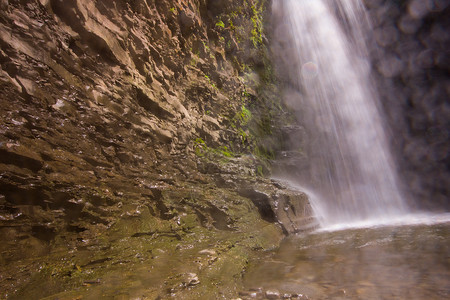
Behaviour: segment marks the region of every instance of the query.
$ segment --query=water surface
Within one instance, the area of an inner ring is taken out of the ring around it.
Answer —
[[[249,288],[275,289],[282,293],[298,293],[306,295],[311,299],[448,299],[450,295],[450,246],[448,241],[450,230],[450,222],[435,224],[419,224],[376,227],[333,231],[320,231],[303,234],[286,239],[279,249],[255,261],[245,278],[245,285]]]

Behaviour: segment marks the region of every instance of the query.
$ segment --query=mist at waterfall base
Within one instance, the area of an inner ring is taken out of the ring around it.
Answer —
[[[368,226],[394,223],[401,224],[427,222],[430,218],[438,222],[448,219],[448,215],[436,215],[417,212],[414,195],[419,184],[406,181],[398,173],[398,157],[391,154],[397,145],[392,143],[403,138],[401,130],[408,132],[407,128],[397,126],[396,131],[391,130],[392,117],[386,121],[386,111],[392,98],[385,97],[386,94],[397,94],[397,90],[385,91],[373,71],[388,73],[389,66],[373,65],[383,59],[383,49],[376,46],[372,40],[374,36],[372,15],[368,14],[362,1],[352,0],[331,1],[291,0],[278,0],[273,3],[274,24],[273,37],[273,52],[276,57],[278,71],[285,88],[285,102],[296,112],[299,125],[287,129],[286,139],[290,141],[288,150],[282,153],[275,177],[282,178],[307,193],[322,228],[334,228]],[[411,14],[419,8],[414,0],[405,9]],[[395,82],[396,78],[391,74],[390,80]],[[377,3],[382,6],[381,0]]]

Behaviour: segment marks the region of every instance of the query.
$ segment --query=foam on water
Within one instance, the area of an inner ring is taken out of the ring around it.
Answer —
[[[327,226],[322,227],[315,231],[319,232],[330,231],[337,231],[350,229],[363,228],[375,228],[389,226],[403,226],[426,225],[432,225],[439,224],[450,223],[450,213],[444,213],[440,214],[432,213],[412,213],[404,215],[393,217],[377,218],[373,218],[357,222],[344,223],[334,224]]]
[[[320,227],[313,232],[325,232],[338,231],[350,229],[367,228],[375,228],[393,226],[435,225],[438,224],[450,223],[450,213],[419,212],[420,211],[394,215],[390,214],[383,216],[375,216],[364,219],[358,220],[351,219],[347,222],[343,221],[339,222],[328,222],[323,218],[327,217],[319,214],[321,210],[316,206],[320,203],[323,202],[314,191],[308,188],[301,186],[297,183],[285,178],[273,178],[276,180],[282,182],[291,188],[297,190],[302,191],[307,194]]]

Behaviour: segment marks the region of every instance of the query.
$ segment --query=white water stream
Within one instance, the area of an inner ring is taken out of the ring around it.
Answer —
[[[382,118],[378,109],[378,97],[371,84],[369,67],[363,29],[368,24],[363,5],[359,0],[276,0],[274,4],[274,10],[283,16],[286,38],[290,44],[290,56],[293,61],[289,71],[302,95],[296,110],[300,112],[299,118],[313,137],[310,143],[311,176],[312,204],[322,227],[364,222],[375,223],[379,220],[387,220],[408,214],[408,208],[404,201],[405,197],[399,187],[399,181],[386,139]]]
[[[365,40],[370,28],[361,0],[273,0],[274,26],[274,51],[277,55],[278,66],[286,89],[285,100],[298,115],[298,120],[308,133],[298,139],[299,131],[290,131],[291,148],[302,147],[307,153],[307,162],[294,157],[278,175],[293,187],[306,192],[309,196],[320,226],[317,230],[304,232],[286,238],[277,250],[253,261],[244,278],[246,289],[250,291],[276,291],[283,295],[295,295],[303,298],[324,299],[450,299],[449,260],[450,213],[441,214],[413,212],[405,200],[409,197],[402,191],[394,162],[387,141],[382,114],[378,109],[380,100],[371,83],[368,53]],[[302,144],[296,140],[306,140]],[[297,166],[293,173],[292,166]]]

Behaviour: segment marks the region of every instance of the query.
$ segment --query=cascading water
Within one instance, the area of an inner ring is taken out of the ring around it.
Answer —
[[[450,228],[450,213],[443,214],[410,212],[399,184],[393,160],[389,152],[380,112],[377,108],[378,98],[371,85],[364,34],[370,27],[360,0],[273,0],[274,31],[273,38],[273,51],[280,78],[285,90],[285,101],[298,115],[298,122],[303,126],[287,126],[285,138],[290,144],[281,155],[276,177],[283,178],[307,192],[321,226],[318,230],[303,232],[286,238],[276,251],[252,262],[244,277],[246,288],[261,287],[273,293],[307,296],[317,299],[448,299],[450,294],[450,270],[448,263]],[[431,5],[432,1],[411,0],[413,7]],[[395,7],[408,1],[371,1],[387,3]]]
[[[281,15],[284,25],[278,28],[277,37],[284,43],[285,59],[290,60],[286,65],[290,84],[300,91],[299,101],[288,100],[299,113],[299,118],[313,137],[309,142],[309,157],[312,167],[309,173],[311,177],[311,188],[316,196],[312,204],[321,225],[325,227],[339,224],[393,218],[407,213],[407,208],[399,184],[394,164],[388,147],[381,117],[377,107],[378,99],[371,85],[362,25],[367,24],[363,4],[358,0],[279,0],[274,2],[274,13]]]

